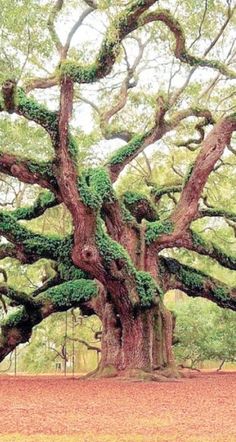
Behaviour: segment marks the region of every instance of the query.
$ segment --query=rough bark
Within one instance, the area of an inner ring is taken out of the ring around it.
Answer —
[[[92,375],[92,377],[112,377],[116,376],[127,377],[136,377],[140,379],[162,380],[166,377],[175,378],[179,376],[175,363],[172,350],[173,329],[174,327],[172,315],[165,307],[161,298],[158,299],[156,303],[147,308],[133,307],[129,304],[121,303],[115,301],[112,295],[102,290],[98,299],[90,301],[87,304],[91,310],[97,314],[102,322],[101,357],[100,363],[98,368]],[[142,260],[145,270],[151,272],[153,277],[157,277],[156,264],[156,258],[152,254],[152,258]],[[115,295],[119,299],[119,292]]]

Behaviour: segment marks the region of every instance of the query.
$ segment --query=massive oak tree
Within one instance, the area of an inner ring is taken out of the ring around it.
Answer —
[[[4,359],[16,346],[29,340],[34,326],[53,313],[77,307],[86,315],[97,314],[102,323],[101,359],[97,375],[114,375],[125,372],[161,379],[163,375],[178,376],[172,352],[174,319],[163,303],[163,295],[170,289],[179,289],[191,296],[202,296],[225,308],[236,309],[236,289],[194,267],[183,262],[171,253],[178,249],[190,251],[198,257],[208,257],[231,271],[236,269],[236,256],[200,234],[193,227],[198,220],[223,219],[235,233],[236,213],[230,208],[210,204],[206,190],[210,177],[225,165],[225,155],[234,158],[233,134],[236,129],[236,115],[233,111],[236,73],[233,32],[235,7],[232,2],[180,2],[147,0],[66,2],[58,0],[54,2],[23,1],[21,5],[5,2],[1,62],[1,118],[8,121],[14,132],[17,121],[28,123],[28,133],[42,127],[33,155],[19,155],[8,148],[7,136],[0,157],[0,174],[43,188],[33,206],[0,211],[0,234],[5,240],[0,247],[0,258],[11,257],[29,265],[46,258],[51,268],[50,277],[30,294],[17,290],[9,285],[4,271],[0,291],[3,302],[10,302],[15,308],[7,314],[1,324],[0,347],[0,360]],[[44,215],[49,209],[63,204],[72,217],[73,233],[64,237],[33,232],[28,222]],[[131,178],[129,189],[122,194],[117,191],[117,185],[127,164],[137,167],[136,158],[142,156],[150,173],[145,176],[146,194],[133,191]],[[88,144],[98,153],[104,139],[109,152],[102,149],[103,161],[88,162],[87,167],[81,160],[84,133],[77,131],[82,119],[91,118],[88,109],[92,109],[94,125]],[[162,185],[150,174],[153,164],[171,145],[170,162],[166,168]],[[174,150],[185,149],[193,158],[184,173],[176,168],[172,161]],[[12,13],[20,15],[19,29],[15,31],[10,18]],[[49,144],[52,152],[50,159],[42,161],[44,150]],[[68,33],[66,29],[74,14],[78,16]],[[81,104],[86,105],[86,111],[81,111]],[[91,44],[86,46],[85,35]],[[63,22],[63,13],[68,21]]]

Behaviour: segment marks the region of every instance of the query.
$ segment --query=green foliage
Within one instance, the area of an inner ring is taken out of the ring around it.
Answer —
[[[12,214],[13,217],[17,220],[23,219],[28,220],[38,216],[40,213],[41,215],[41,209],[45,209],[51,207],[55,205],[56,199],[53,193],[52,193],[48,191],[44,191],[46,192],[41,192],[36,200],[32,206],[28,207],[24,207],[16,209]]]
[[[129,205],[137,203],[143,200],[144,199],[146,199],[146,196],[143,194],[138,193],[133,191],[126,191],[123,196],[123,200],[126,205]]]
[[[117,86],[122,80],[124,65],[118,59],[120,38],[127,30],[127,25],[134,26],[126,16],[146,4],[143,0],[132,2],[101,0],[95,13],[98,20],[98,30],[101,23],[111,22],[99,50],[93,40],[91,50],[72,47],[68,54],[69,61],[65,61],[55,70],[56,50],[47,28],[48,15],[52,5],[50,1],[39,2],[35,0],[12,1],[2,0],[0,19],[2,29],[0,59],[0,82],[14,77],[18,84],[29,84],[32,76],[42,77],[46,75],[50,78],[67,76],[80,83],[91,83],[108,73],[115,58],[117,63],[112,76],[107,79],[107,87],[94,88],[98,109],[110,110],[112,104],[117,102]],[[122,162],[128,163],[141,149],[156,117],[156,83],[160,89],[157,94],[174,98],[176,81],[170,81],[169,59],[173,54],[173,34],[164,24],[154,23],[147,28],[150,46],[146,48],[144,56],[147,75],[143,71],[142,62],[132,77],[129,86],[127,104],[113,118],[106,133],[112,138],[117,127],[135,134],[129,143],[116,151],[110,158],[110,165],[119,167]],[[168,192],[173,192],[176,174],[183,176],[187,163],[191,163],[184,184],[190,179],[196,154],[176,147],[175,142],[176,132],[186,136],[195,134],[195,118],[190,121],[184,120],[164,141],[169,148],[163,148],[163,143],[155,143],[155,150],[151,159],[149,170],[143,158],[137,159],[141,166],[137,175],[130,167],[129,179],[124,186],[129,189],[143,186],[142,191],[148,191],[145,183],[147,178],[153,178],[158,187],[155,195],[160,198],[158,209],[162,220],[146,224],[146,244],[150,246],[160,235],[172,233],[173,227],[169,220],[175,202],[170,199]],[[61,278],[73,284],[63,288],[69,291],[65,300],[66,307],[78,280],[86,280],[86,275],[72,263],[71,256],[73,241],[72,235],[61,240],[60,236],[43,236],[32,232],[15,220],[29,219],[42,208],[53,205],[53,195],[40,196],[32,207],[20,208],[10,214],[0,214],[0,227],[3,235],[23,245],[26,251],[38,258],[42,256],[55,260]],[[6,117],[4,112],[0,124],[1,143],[5,152],[19,154],[19,158],[34,158],[33,163],[25,162],[31,172],[45,176],[53,185],[58,186],[54,176],[56,164],[49,163],[53,151],[50,138],[41,128],[16,116]],[[165,11],[166,16],[179,35],[182,29],[173,16],[179,18],[183,25],[187,40],[193,54],[197,52],[197,42],[206,49],[214,40],[216,33],[216,20],[220,27],[227,17],[227,6],[218,0],[208,2],[207,9],[203,3],[186,0],[174,8],[174,2],[165,2],[170,12]],[[137,271],[125,248],[111,239],[103,229],[97,228],[96,241],[107,270],[117,260],[127,276],[136,281],[137,289],[143,306],[148,306],[160,291],[148,273]],[[168,113],[165,125],[186,106],[194,106],[201,96],[201,105],[207,104],[217,122],[222,113],[220,103],[224,103],[225,112],[234,106],[233,86],[226,82],[217,83],[206,96],[201,95],[207,85],[202,83],[202,75],[197,71],[188,86]],[[109,176],[103,168],[85,169],[80,176],[78,185],[83,203],[98,213],[103,202],[111,202],[115,199]],[[224,208],[235,209],[234,178],[230,168],[236,165],[234,156],[227,152],[224,167],[211,175],[204,190],[213,206],[219,203]],[[40,125],[50,133],[55,149],[58,139],[58,113],[51,111],[25,94],[23,89],[17,89],[16,98],[19,114]],[[224,245],[222,249],[214,244],[209,250],[229,266],[235,265],[234,248],[234,226],[230,227],[224,224],[218,229],[219,222],[213,229],[221,231],[216,240]],[[76,143],[86,151],[101,138],[101,132],[98,128],[98,117],[93,117],[92,134],[70,136],[68,149],[73,161],[80,160]],[[209,62],[205,59],[203,64],[222,70],[222,64],[213,58],[225,59],[224,48],[230,47],[235,18],[224,28],[224,42],[219,42],[211,47],[213,61]],[[176,266],[176,277],[196,293],[208,282],[204,273]],[[136,54],[136,43],[144,37],[146,29],[135,31],[136,42],[131,37],[125,41],[126,57],[131,53]],[[50,233],[58,228],[59,209],[43,215],[41,224],[51,223]],[[61,11],[64,23],[70,23],[73,11],[77,11],[78,1],[68,1]],[[195,266],[201,260],[203,268],[224,272],[202,257],[194,257],[185,253],[185,257]],[[224,286],[212,284],[208,289],[217,299],[226,300],[229,293]],[[186,64],[179,67],[179,60],[173,59],[171,70],[181,78],[188,75],[188,68]],[[125,197],[125,204],[135,206],[143,200],[133,192],[129,192]],[[200,58],[190,56],[185,52],[181,52],[182,61],[188,61],[195,66],[200,66]],[[50,105],[59,99],[59,86],[45,100]],[[207,228],[212,226],[210,219],[200,221],[202,230],[207,229],[207,236],[215,235]],[[123,205],[122,215],[125,222],[134,223],[134,219]],[[163,62],[152,66],[147,55],[150,47],[152,62],[157,54]],[[194,239],[196,245],[209,247],[208,243],[195,234]],[[54,292],[56,301],[63,306],[62,293]],[[19,280],[17,266],[13,265],[17,285]],[[40,220],[36,220],[33,228],[40,230]],[[64,236],[72,230],[60,229],[60,234]],[[199,17],[204,19],[199,33]],[[33,91],[40,101],[43,94]],[[37,275],[32,281],[37,285],[39,269]],[[36,163],[35,156],[37,152],[40,163]],[[0,96],[0,110],[4,107]],[[227,256],[227,252],[232,249],[232,256]],[[60,23],[56,23],[56,29],[60,29]],[[140,25],[145,14],[138,20]],[[231,283],[234,276],[228,276]],[[20,137],[15,135],[18,130]]]
[[[150,274],[146,272],[141,271],[137,271],[139,272],[136,272],[135,277],[137,285],[137,290],[140,297],[142,307],[150,307],[158,295],[163,295],[163,293],[159,286],[156,283]]]
[[[57,249],[57,260],[60,262],[66,263],[70,262],[71,258],[70,257],[73,245],[73,237],[74,236],[70,235],[61,240],[60,243],[60,244]]]
[[[105,232],[101,220],[98,223],[96,234],[96,243],[98,247],[99,251],[105,262],[105,263],[110,264],[113,260],[117,260],[119,259],[124,260],[130,272],[133,273],[135,268],[128,253],[119,243],[115,241]]]
[[[114,200],[114,195],[112,186],[110,178],[108,172],[102,168],[98,167],[96,168],[92,168],[86,169],[82,171],[78,180],[78,186],[80,193],[81,198],[85,205],[95,209],[99,209],[104,201],[110,201]]]
[[[9,313],[1,322],[1,324],[2,326],[13,327],[17,326],[22,322],[28,318],[27,314],[24,307],[20,307]]]
[[[84,272],[74,266],[71,257],[71,252],[73,244],[73,237],[71,236],[62,239],[55,235],[48,235],[46,236],[35,234],[16,221],[12,215],[2,212],[0,215],[0,230],[6,234],[13,235],[15,241],[22,244],[27,254],[42,256],[56,260],[59,264],[58,269],[62,279],[68,280],[69,278],[76,279],[86,276]],[[43,201],[45,202],[47,199],[44,194]]]
[[[26,228],[21,224],[15,220],[13,216],[5,212],[0,212],[0,229],[6,236],[13,237],[15,242],[23,245],[26,253],[42,257],[42,256],[57,260],[62,252],[68,255],[70,250],[66,239],[64,243],[59,236],[54,235],[50,235],[46,236],[35,234]]]
[[[83,278],[87,277],[86,276],[85,272],[73,265],[72,261],[70,262],[63,263],[65,262],[63,262],[58,265],[58,270],[62,279],[66,281],[78,279]]]
[[[215,297],[221,300],[227,300],[229,297],[229,290],[228,290],[224,287],[217,286],[212,289],[212,291]]]
[[[225,310],[210,302],[200,299],[190,299],[184,296],[180,300],[174,301],[170,299],[167,303],[168,307],[174,310],[177,320],[176,322],[175,337],[177,343],[174,347],[174,351],[178,361],[195,367],[201,362],[208,360],[220,361],[222,360],[236,362],[236,313],[229,310]]]
[[[220,246],[207,240],[196,232],[192,230],[191,233],[192,239],[194,244],[198,247],[202,247],[206,252],[206,254],[208,254],[213,258],[214,258],[221,264],[231,269],[236,269],[236,250],[234,255],[229,252],[225,252]]]
[[[206,242],[203,237],[196,232],[195,231],[191,230],[191,236],[194,244],[197,246],[205,247],[206,246]]]
[[[40,295],[39,299],[43,298],[44,301],[52,302],[53,306],[58,310],[63,310],[74,306],[78,306],[79,302],[88,300],[97,295],[98,291],[96,282],[90,280],[81,279],[77,280],[66,282],[59,285],[51,288],[47,290],[44,294]]]
[[[175,259],[167,259],[165,262],[165,266],[161,269],[161,273],[164,274],[166,270],[185,285],[186,287],[190,289],[194,292],[195,291],[197,296],[198,291],[204,289],[204,284],[207,279],[207,275],[201,271],[196,269],[193,269],[187,265],[181,264]]]
[[[30,172],[34,173],[38,173],[43,176],[48,177],[50,181],[51,182],[56,184],[56,179],[55,179],[52,167],[52,163],[50,162],[42,162],[36,163],[30,162],[32,163],[28,163],[28,167]]]
[[[111,157],[109,161],[109,164],[114,165],[119,164],[123,162],[130,157],[142,146],[144,141],[146,137],[146,133],[145,135],[141,134],[143,135],[135,135],[130,142],[126,145],[117,150]]]
[[[22,242],[26,252],[27,253],[35,255],[47,257],[53,259],[57,258],[57,251],[61,244],[61,239],[56,236],[49,236],[45,237],[38,235],[33,235],[28,238],[24,240]]]
[[[73,62],[69,61],[64,61],[61,65],[60,69],[60,73],[61,77],[65,76],[69,77],[74,81],[80,83],[90,83],[94,81],[95,81],[97,73],[97,66],[95,63],[87,66],[81,65],[78,63]]]
[[[47,26],[48,2],[39,2],[35,0],[26,0],[18,1],[14,0],[9,3],[7,0],[1,0],[1,5],[0,26],[3,33],[1,42],[0,63],[0,83],[10,78],[20,79],[23,73],[24,77],[32,75],[32,69],[39,69],[44,66],[51,59],[53,48],[52,43],[48,37]],[[22,67],[26,59],[28,61],[27,66],[24,66],[24,74]],[[11,56],[8,56],[9,47],[11,50]]]
[[[56,258],[59,264],[58,266],[58,270],[62,279],[66,281],[78,279],[87,277],[85,273],[80,269],[77,267],[75,267],[71,259],[71,253],[73,245],[73,236],[69,236],[61,240],[60,244],[57,249],[56,254]]]
[[[122,196],[122,201],[125,206],[131,213],[136,219],[139,222],[141,222],[143,218],[149,221],[154,221],[159,218],[158,217],[156,209],[154,205],[145,194],[140,193],[132,191],[126,191]]]
[[[169,234],[173,232],[173,224],[168,220],[164,221],[147,222],[146,227],[145,235],[146,243],[150,244],[156,240],[160,235],[165,234]]]
[[[157,198],[157,199],[166,194],[175,193],[175,192],[179,192],[183,189],[180,188],[182,187],[177,185],[175,187],[174,185],[172,186],[154,187],[151,191],[152,195]]]
[[[123,264],[124,269],[130,276],[134,277],[138,294],[140,297],[140,302],[141,306],[150,306],[155,299],[157,295],[162,293],[160,289],[150,274],[146,272],[141,271],[137,271],[129,255],[125,249],[118,243],[110,238],[104,231],[101,224],[97,228],[96,242],[98,246],[100,253],[103,258],[106,265],[109,266],[114,261],[120,260]]]
[[[122,218],[125,223],[131,223],[135,222],[135,218],[131,215],[130,211],[127,209],[123,203],[120,204],[122,214]]]
[[[23,114],[27,118],[39,124],[43,127],[52,135],[56,138],[58,131],[58,113],[50,111],[44,106],[40,105],[37,101],[33,99],[28,97],[23,90],[24,89],[18,88],[16,94],[16,102],[19,112]]]
[[[200,272],[195,270],[192,271],[186,268],[180,268],[179,273],[178,271],[177,277],[185,285],[193,290],[196,290],[196,292],[203,289],[205,280],[205,276]]]

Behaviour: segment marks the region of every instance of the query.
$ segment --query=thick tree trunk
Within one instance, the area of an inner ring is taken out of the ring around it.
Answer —
[[[163,303],[162,299],[157,299],[156,304],[148,308],[144,308],[140,306],[133,307],[131,302],[124,302],[124,298],[122,292],[118,293],[119,287],[118,283],[114,294],[108,294],[104,291],[101,292],[99,298],[91,303],[92,308],[100,318],[102,322],[101,358],[98,370],[93,374],[96,376],[114,376],[121,375],[132,377],[138,376],[146,379],[156,377],[161,373],[171,377],[178,376],[172,351],[172,342],[174,323],[172,315],[166,308]],[[138,256],[135,260],[138,269],[149,272],[159,285],[161,285],[160,277],[157,273],[156,253],[153,250],[146,254],[145,248],[139,247],[140,252]],[[133,249],[137,250],[137,243]]]
[[[113,377],[118,375],[123,376],[136,377],[135,376],[153,379],[161,374],[176,377],[177,373],[172,352],[172,344],[173,326],[172,315],[164,306],[161,302],[157,305],[149,309],[129,312],[125,315],[120,315],[116,312],[113,304],[106,300],[100,315],[102,321],[103,327],[101,346],[101,358],[98,370],[93,374],[96,376]]]

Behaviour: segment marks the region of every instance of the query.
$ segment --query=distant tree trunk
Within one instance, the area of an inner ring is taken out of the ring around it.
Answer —
[[[220,364],[218,368],[217,367],[217,372],[219,372],[222,368],[225,362],[225,359],[223,359]]]

